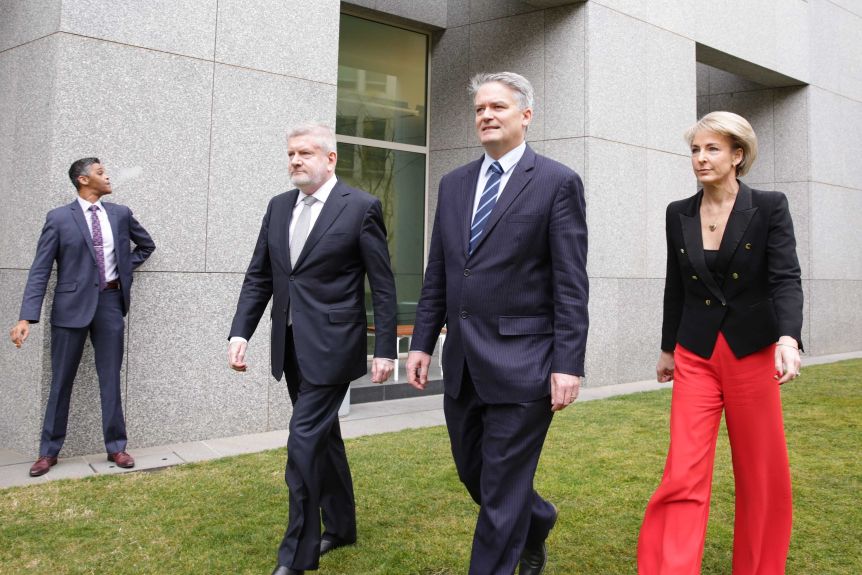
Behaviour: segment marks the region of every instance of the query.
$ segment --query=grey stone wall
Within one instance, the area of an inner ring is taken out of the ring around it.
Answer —
[[[127,353],[123,377],[131,447],[285,428],[290,410],[284,387],[268,376],[268,320],[266,314],[250,347],[250,372],[239,376],[226,368],[226,332],[263,211],[271,196],[288,188],[284,134],[289,125],[304,119],[335,121],[339,10],[347,8],[432,30],[428,215],[433,217],[441,174],[480,155],[465,84],[476,71],[510,69],[530,77],[537,90],[536,116],[527,139],[536,150],[576,168],[586,182],[590,232],[591,326],[587,362],[588,386],[652,378],[658,344],[665,259],[663,216],[666,203],[691,193],[696,186],[681,133],[703,111],[723,107],[748,115],[761,137],[762,155],[747,182],[787,192],[791,201],[807,293],[805,337],[809,354],[862,350],[862,241],[853,224],[862,207],[862,10],[849,0],[766,0],[752,3],[618,0],[563,1],[559,0],[352,0],[202,0],[198,2],[67,0],[28,2],[0,0],[0,174],[6,209],[0,212],[0,325],[12,326],[46,210],[73,200],[74,192],[64,174],[74,158],[98,154],[117,178],[129,168],[139,168],[140,176],[118,184],[113,200],[130,206],[160,246],[137,275],[127,327]],[[23,349],[0,345],[0,446],[35,454],[50,372],[48,317],[46,313]],[[101,451],[98,392],[88,349],[75,388],[66,455]]]
[[[268,313],[251,344],[249,373],[231,373],[226,364],[226,337],[241,282],[268,199],[288,188],[284,135],[288,127],[302,120],[334,121],[335,113],[339,9],[338,0],[306,2],[215,0],[190,3],[80,0],[32,2],[0,1],[0,172],[8,175],[0,184],[7,206],[0,215],[0,282],[3,288],[1,324],[12,327],[46,210],[73,200],[74,190],[64,174],[74,159],[97,154],[118,182],[112,201],[129,205],[159,245],[154,255],[137,274],[127,326],[127,352],[123,375],[125,406],[131,447],[285,428],[290,411],[285,388],[269,376]],[[0,346],[0,446],[36,454],[44,403],[50,383],[48,299],[40,322],[21,351],[8,344]],[[88,349],[75,384],[65,455],[98,452],[102,447],[97,381]],[[122,183],[119,176],[126,168],[139,168],[140,176]]]
[[[481,154],[472,133],[472,118],[464,88],[470,75],[486,69],[509,69],[524,74],[536,84],[537,110],[528,138],[534,148],[569,164],[585,177],[590,234],[591,324],[587,358],[587,385],[604,385],[653,377],[658,345],[665,258],[663,216],[666,204],[696,190],[682,133],[701,113],[723,107],[750,117],[762,142],[762,156],[747,180],[752,185],[785,191],[790,197],[803,268],[806,303],[805,341],[809,354],[827,354],[862,349],[859,240],[852,223],[862,197],[859,191],[858,126],[862,119],[859,94],[862,21],[856,4],[821,0],[736,4],[729,2],[701,4],[679,1],[592,0],[586,3],[549,1],[490,3],[476,0],[464,3],[459,17],[449,17],[447,30],[437,34],[432,52],[432,137],[431,206],[441,174]],[[696,64],[699,57],[725,69]],[[543,11],[536,6],[568,4]]]

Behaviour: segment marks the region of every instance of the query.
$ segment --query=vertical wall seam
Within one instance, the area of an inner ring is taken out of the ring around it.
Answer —
[[[212,179],[211,171],[212,167],[214,121],[215,79],[217,46],[218,26],[218,15],[219,11],[218,0],[216,1],[213,42],[212,65],[210,115],[209,138],[208,163],[207,170],[207,189],[205,207],[204,246],[204,272],[208,272],[208,257],[209,245],[208,238],[209,218],[208,214],[209,208]]]

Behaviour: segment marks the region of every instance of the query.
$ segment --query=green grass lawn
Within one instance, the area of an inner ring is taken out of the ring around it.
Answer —
[[[149,472],[63,481],[0,491],[0,573],[147,574],[269,574],[287,515],[287,493],[283,481],[284,452],[278,450]],[[636,539],[645,504],[659,481],[666,451],[670,392],[660,391],[574,405],[554,418],[537,477],[537,488],[560,508],[560,519],[550,538],[548,574],[635,574]],[[456,478],[444,427],[359,438],[346,442],[356,487],[360,539],[357,545],[323,557],[320,574],[440,575],[466,573],[476,508]],[[795,498],[794,527],[787,573],[805,575],[862,574],[862,515],[859,498],[862,488],[862,466],[859,455],[862,414],[862,360],[805,368],[802,378],[784,387],[783,398]],[[703,574],[730,574],[733,513],[733,486],[726,434],[722,430],[717,454],[711,517],[703,564]]]

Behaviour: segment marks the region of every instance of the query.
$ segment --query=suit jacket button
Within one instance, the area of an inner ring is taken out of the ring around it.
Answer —
[[[685,254],[685,251],[682,247],[680,250],[680,253]]]
[[[463,273],[463,274],[465,277],[469,277],[471,273],[470,270],[471,269],[465,269]]]
[[[711,301],[710,299],[706,299],[705,301],[705,305],[709,306],[711,305]]]
[[[734,280],[739,279],[739,274],[737,272],[733,272],[732,275],[732,277]]]
[[[745,249],[747,250],[751,250],[752,248],[752,244],[750,243],[746,243],[744,246]]]
[[[289,275],[289,280],[292,281],[296,280],[295,279],[295,276],[291,275],[290,277]]]
[[[466,311],[462,311],[460,314],[460,316],[462,319],[466,319],[470,316],[469,315]]]
[[[696,280],[699,278],[695,275],[692,275],[691,278],[692,280]]]

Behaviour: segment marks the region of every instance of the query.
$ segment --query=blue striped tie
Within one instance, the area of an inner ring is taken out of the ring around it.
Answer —
[[[472,254],[476,245],[483,231],[488,218],[496,203],[503,169],[499,162],[496,161],[489,166],[489,171],[490,175],[486,183],[477,208],[471,227],[469,247],[469,253]]]

